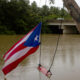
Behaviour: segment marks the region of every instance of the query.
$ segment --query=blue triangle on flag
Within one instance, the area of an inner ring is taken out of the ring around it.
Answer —
[[[35,47],[39,45],[40,45],[40,41],[39,41],[41,29],[42,22],[41,24],[41,21],[33,31],[32,33],[29,37],[24,44],[24,46],[32,47],[30,46]]]

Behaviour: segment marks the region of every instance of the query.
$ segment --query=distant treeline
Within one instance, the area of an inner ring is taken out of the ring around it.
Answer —
[[[43,22],[43,26],[42,30],[43,34],[44,32],[46,33],[50,33],[50,31],[47,26],[47,20],[56,19],[62,16],[63,14],[63,9],[60,9],[56,7],[50,7],[49,9],[49,7],[45,5],[41,7],[38,7],[35,1],[30,5],[29,2],[29,0],[0,0],[0,34],[24,34],[26,33],[35,26],[41,21]],[[71,17],[65,9],[64,11],[64,18],[67,19],[71,19]]]

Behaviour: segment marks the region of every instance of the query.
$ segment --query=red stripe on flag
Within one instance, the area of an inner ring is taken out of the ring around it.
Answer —
[[[10,53],[6,59],[5,62],[13,55],[20,50],[25,48],[27,47],[22,44],[19,46]]]
[[[6,66],[2,69],[3,73],[6,75],[10,72],[15,68],[19,65],[18,64],[28,56],[35,52],[39,47],[38,45],[37,47],[31,48],[25,55],[13,62]]]

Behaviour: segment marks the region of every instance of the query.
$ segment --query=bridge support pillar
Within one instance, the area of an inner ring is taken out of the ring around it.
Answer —
[[[62,28],[63,30],[63,34],[74,34],[78,33],[76,26],[67,26],[63,25]]]

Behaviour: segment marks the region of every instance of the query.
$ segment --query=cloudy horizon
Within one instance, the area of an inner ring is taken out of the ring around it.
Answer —
[[[40,7],[44,5],[45,5],[45,1],[46,1],[46,5],[49,6],[53,6],[62,8],[63,6],[63,1],[61,0],[55,0],[55,3],[54,4],[50,4],[49,1],[50,0],[29,0],[31,4],[33,1],[36,1],[37,5]],[[80,0],[75,0],[78,4],[80,7]]]

